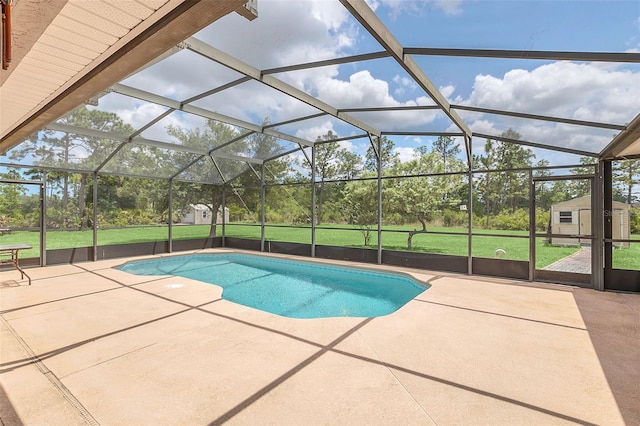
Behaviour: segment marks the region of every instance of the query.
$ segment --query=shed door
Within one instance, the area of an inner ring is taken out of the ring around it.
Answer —
[[[578,211],[579,215],[579,235],[591,235],[591,209],[582,209]],[[587,244],[591,245],[591,239],[580,238],[580,244]]]

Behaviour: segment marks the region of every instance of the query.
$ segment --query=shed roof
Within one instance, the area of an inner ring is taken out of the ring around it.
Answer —
[[[565,207],[578,207],[583,206],[590,207],[591,200],[591,196],[584,196],[557,203],[552,205],[552,208],[555,209]],[[617,201],[613,201],[613,206],[620,208],[629,209],[630,205],[629,204]]]

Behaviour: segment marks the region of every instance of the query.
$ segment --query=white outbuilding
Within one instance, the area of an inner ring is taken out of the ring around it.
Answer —
[[[193,224],[197,225],[204,224],[212,224],[212,216],[211,205],[201,204],[190,204],[181,219],[181,223],[186,224]],[[218,210],[216,224],[222,224],[222,205]],[[224,216],[224,222],[229,223],[229,209],[225,207]]]
[[[591,224],[591,196],[585,196],[551,205],[552,234],[585,235],[592,235]],[[605,216],[610,216],[612,223],[612,239],[630,239],[630,205],[621,202],[613,201],[613,207],[611,212],[605,212]],[[576,245],[590,243],[589,239],[566,238],[552,237],[552,245]],[[612,244],[617,247],[628,247],[629,243],[618,242]]]

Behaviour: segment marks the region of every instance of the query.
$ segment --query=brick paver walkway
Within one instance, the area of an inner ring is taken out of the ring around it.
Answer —
[[[581,247],[581,249],[575,253],[557,261],[542,269],[547,270],[591,274],[591,247]]]

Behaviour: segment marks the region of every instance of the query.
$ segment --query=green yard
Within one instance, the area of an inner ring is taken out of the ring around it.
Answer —
[[[529,257],[529,244],[527,238],[520,238],[492,236],[482,234],[500,234],[525,237],[529,234],[525,231],[488,231],[479,229],[474,231],[473,242],[473,257],[495,258],[496,249],[503,249],[507,254],[501,258],[527,261]],[[468,238],[464,228],[429,228],[433,232],[454,232],[459,234],[418,234],[413,237],[413,251],[464,256],[468,255]],[[99,230],[98,235],[98,245],[108,245],[167,240],[169,228],[157,226]],[[348,225],[332,225],[316,227],[316,243],[320,245],[363,247],[364,238],[360,231]],[[65,248],[85,247],[93,245],[93,231],[47,231],[46,245],[49,250]],[[265,232],[266,240],[305,243],[311,243],[311,230],[309,225],[295,227],[267,226]],[[542,268],[577,251],[577,247],[562,247],[545,245],[542,238],[538,238],[536,245],[536,267]],[[639,242],[631,244],[630,248],[614,249],[614,268],[640,270],[640,235],[635,237]],[[402,226],[387,226],[382,233],[383,248],[391,250],[407,250],[407,232],[414,227]],[[0,244],[27,243],[35,248],[20,254],[25,258],[38,256],[39,232],[16,231],[0,236]],[[256,225],[230,224],[226,226],[226,236],[253,239],[260,239],[260,227]],[[208,225],[196,226],[173,226],[173,239],[205,238],[210,230]],[[368,248],[377,248],[377,233],[374,229]]]

